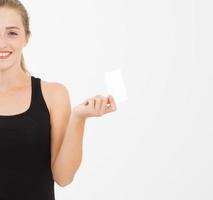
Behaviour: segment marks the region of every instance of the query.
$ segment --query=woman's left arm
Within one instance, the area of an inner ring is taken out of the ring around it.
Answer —
[[[61,186],[65,186],[72,182],[74,175],[79,167],[82,159],[82,146],[83,140],[84,130],[86,119],[80,118],[79,118],[73,113],[72,113],[69,120],[64,137],[60,150],[57,156],[53,166],[54,178],[57,179]]]
[[[53,168],[54,178],[62,187],[68,185],[73,179],[76,172],[80,165],[82,158],[82,147],[84,131],[86,119],[89,117],[97,117],[116,110],[115,102],[112,96],[105,97],[101,95],[97,95],[94,97],[88,99],[74,108],[70,116],[61,147],[57,156],[54,163]]]

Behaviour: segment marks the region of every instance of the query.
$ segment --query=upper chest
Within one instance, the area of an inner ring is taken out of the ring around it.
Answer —
[[[9,92],[4,94],[0,94],[0,115],[13,115],[25,112],[30,106],[31,100],[31,94],[32,90],[31,85],[27,85]],[[51,114],[50,111],[51,104],[50,100],[50,90],[49,86],[51,83],[41,80],[41,91],[50,114]]]

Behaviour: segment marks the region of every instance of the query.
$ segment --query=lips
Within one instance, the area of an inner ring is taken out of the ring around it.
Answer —
[[[13,53],[11,51],[0,51],[0,59],[6,59]]]

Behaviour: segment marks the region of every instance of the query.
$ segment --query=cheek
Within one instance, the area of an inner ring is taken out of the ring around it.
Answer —
[[[12,42],[11,40],[9,44],[11,48],[15,51],[21,51],[23,47],[24,44],[23,41],[19,40],[14,41],[16,40],[13,40]]]

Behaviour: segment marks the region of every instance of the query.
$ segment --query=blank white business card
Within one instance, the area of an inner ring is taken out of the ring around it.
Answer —
[[[114,98],[116,103],[118,103],[126,101],[128,98],[126,89],[123,78],[122,73],[120,68],[112,71],[106,72],[105,73],[105,82],[108,94],[112,95]]]

